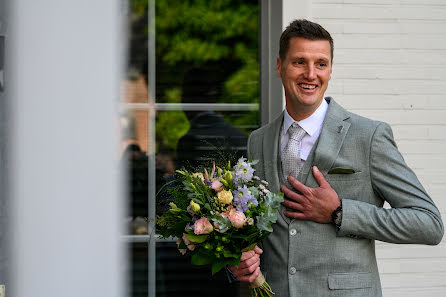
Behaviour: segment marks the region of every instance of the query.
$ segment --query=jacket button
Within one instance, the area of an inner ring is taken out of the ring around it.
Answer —
[[[297,233],[296,229],[291,229],[289,233],[290,233],[291,236],[297,235],[295,234]]]
[[[296,269],[295,267],[291,267],[289,270],[289,273],[293,275],[295,274],[297,270]]]

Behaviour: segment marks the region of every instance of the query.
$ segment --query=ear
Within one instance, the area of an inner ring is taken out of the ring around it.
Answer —
[[[280,74],[281,66],[281,62],[280,57],[277,57],[276,68],[278,78],[279,77],[281,77],[281,72]]]

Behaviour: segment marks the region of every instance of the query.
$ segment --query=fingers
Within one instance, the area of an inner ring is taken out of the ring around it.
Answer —
[[[238,278],[239,281],[251,283],[256,279],[260,272],[260,267],[257,267],[255,271],[252,274],[239,277]]]
[[[306,191],[308,187],[303,184],[295,178],[291,176],[288,176],[287,179],[289,183],[290,183],[292,187],[302,193],[306,192]]]
[[[284,202],[282,202],[283,205],[288,208],[291,209],[298,210],[296,211],[303,212],[304,210],[304,206],[302,204],[285,199]]]
[[[246,260],[240,262],[238,266],[236,266],[240,269],[244,269],[256,264],[258,262],[260,262],[260,258],[258,254],[254,254],[256,255]],[[252,270],[250,273],[253,272]]]
[[[258,254],[253,250],[251,250],[247,252],[243,252],[242,255],[242,256],[240,261],[242,262],[252,257],[254,257]]]
[[[293,200],[299,203],[303,203],[305,198],[304,197],[304,196],[297,193],[293,191],[286,187],[287,186],[282,185],[281,187],[281,191],[285,194],[286,198]]]
[[[240,262],[238,266],[229,265],[229,268],[239,281],[248,282],[253,282],[258,275],[260,271],[260,255],[264,251],[257,246],[253,250],[246,252],[242,253],[242,257]]]
[[[260,255],[261,254],[263,253],[263,250],[257,246],[255,246],[254,251],[255,253]]]
[[[230,269],[237,278],[251,274],[260,266],[260,259],[255,259],[255,261],[248,266],[245,266],[249,264],[242,263],[237,267],[232,267],[236,269]]]
[[[321,172],[319,170],[316,166],[313,166],[313,175],[315,179],[319,185],[321,187],[322,187],[328,183]]]
[[[288,217],[294,219],[298,219],[303,220],[307,219],[307,217],[305,213],[301,212],[284,211],[284,214]]]

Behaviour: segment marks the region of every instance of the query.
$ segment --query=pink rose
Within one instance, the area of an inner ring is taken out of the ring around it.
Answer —
[[[219,180],[216,180],[212,181],[211,187],[214,191],[219,192],[223,190],[223,185]]]
[[[222,216],[228,218],[233,226],[238,229],[239,228],[243,227],[246,221],[246,217],[243,212],[240,212],[236,210],[233,208],[232,208],[227,211],[228,212],[221,213]]]
[[[196,235],[207,234],[211,233],[213,231],[213,227],[211,223],[209,222],[207,218],[203,217],[202,217],[194,223],[194,232]]]

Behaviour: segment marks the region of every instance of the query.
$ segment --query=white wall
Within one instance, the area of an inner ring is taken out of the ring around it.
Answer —
[[[10,123],[9,166],[11,210],[9,214],[10,240],[9,269],[11,284],[6,290],[8,296],[26,297],[31,296],[53,297],[104,296],[116,297],[123,296],[123,258],[120,241],[121,206],[119,202],[116,159],[117,153],[117,104],[119,99],[120,41],[119,0],[98,0],[94,1],[78,0],[65,1],[55,0],[12,0],[9,14],[8,59],[10,68],[7,74]]]
[[[440,210],[446,221],[446,132],[446,3],[441,0],[324,0],[303,1],[303,11],[299,7],[299,1],[284,0],[284,27],[293,19],[307,16],[325,27],[333,35],[335,47],[333,76],[327,94],[349,110],[367,117],[388,122],[393,128],[396,141],[408,164],[414,170]],[[377,242],[377,254],[381,273],[384,296],[391,297],[403,296],[407,297],[416,296],[431,297],[446,296],[446,238],[440,245],[435,247],[412,245],[393,245]]]

